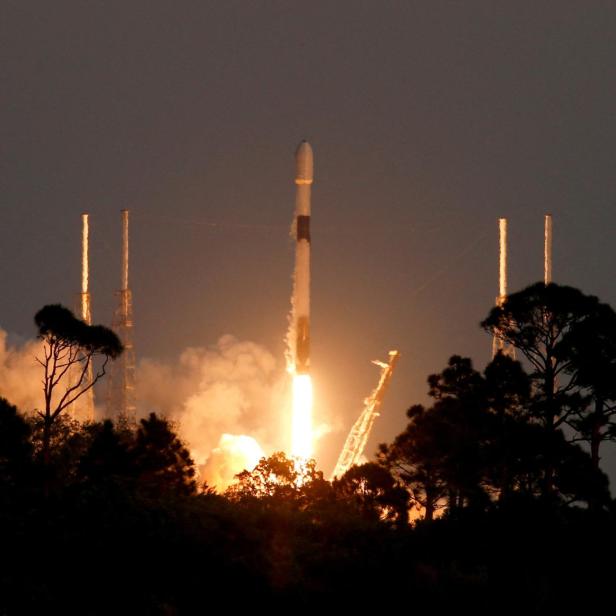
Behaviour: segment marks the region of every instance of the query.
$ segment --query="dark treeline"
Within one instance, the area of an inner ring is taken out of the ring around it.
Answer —
[[[616,366],[616,314],[597,299],[565,286],[537,284],[513,295],[491,311],[481,326],[504,343],[504,349],[481,372],[468,359],[454,354],[442,372],[428,377],[429,404],[409,407],[406,428],[391,442],[380,445],[374,459],[329,482],[312,461],[300,466],[279,453],[263,459],[254,470],[241,473],[236,484],[220,495],[198,479],[189,453],[168,421],[153,414],[134,425],[122,420],[81,424],[69,418],[52,399],[37,413],[22,414],[6,400],[0,400],[0,614],[199,614],[214,610],[266,609],[270,612],[342,609],[362,613],[386,607],[432,613],[567,613],[592,610],[606,601],[613,569],[608,560],[616,545],[616,511],[601,464],[601,444],[615,438]],[[83,331],[57,306],[43,325],[37,320],[41,339],[69,353],[67,357],[82,366],[96,353],[111,357],[121,352],[118,341],[102,330],[91,331],[83,353]]]

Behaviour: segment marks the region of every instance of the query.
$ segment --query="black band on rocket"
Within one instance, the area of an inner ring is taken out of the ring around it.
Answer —
[[[304,239],[310,242],[310,216],[302,215],[297,215],[297,241]]]

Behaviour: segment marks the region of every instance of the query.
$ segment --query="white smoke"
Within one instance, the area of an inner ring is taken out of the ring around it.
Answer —
[[[238,340],[226,334],[211,348],[194,347],[185,349],[176,361],[158,361],[144,358],[139,364],[137,376],[137,395],[140,416],[154,411],[176,422],[180,435],[188,446],[203,478],[222,491],[243,468],[252,468],[263,454],[268,455],[275,451],[288,451],[290,443],[290,382],[284,360],[278,362],[268,350],[256,343]],[[36,339],[17,344],[8,343],[7,333],[0,329],[0,394],[26,414],[43,407],[43,369],[34,358],[42,356],[42,343]],[[328,425],[324,423],[314,429],[318,438],[330,430]],[[103,416],[101,407],[98,417]]]
[[[251,472],[265,454],[255,439],[249,436],[241,435],[222,434],[217,447],[212,450],[206,462],[201,468],[201,476],[207,479],[208,485],[215,486],[220,493],[233,483],[236,475],[246,469]]]
[[[44,402],[42,379],[43,375],[42,368],[35,358],[42,355],[42,344],[37,340],[27,341],[21,344],[9,344],[7,332],[0,329],[0,396],[5,398],[24,413],[30,413],[37,409],[43,408]]]
[[[244,435],[256,440],[262,449],[270,453],[274,450],[287,448],[288,423],[285,390],[287,376],[284,367],[278,365],[273,355],[262,346],[226,335],[220,338],[213,348],[187,348],[180,356],[176,363],[170,363],[143,359],[139,367],[137,396],[141,413],[155,411],[165,415],[177,422],[180,435],[188,445],[204,479],[211,485],[237,467],[237,449],[248,442],[237,438],[231,447],[232,438]]]

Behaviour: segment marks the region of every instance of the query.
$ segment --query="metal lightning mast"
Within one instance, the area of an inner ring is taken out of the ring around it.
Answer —
[[[122,263],[121,288],[116,294],[119,299],[119,304],[114,314],[112,327],[120,339],[124,347],[124,352],[116,360],[111,363],[107,407],[107,413],[109,417],[118,416],[126,417],[129,421],[134,421],[136,410],[135,385],[135,358],[133,340],[132,296],[129,286],[129,210],[125,209],[122,212]]]
[[[508,248],[507,237],[507,218],[499,218],[499,294],[496,299],[496,305],[501,307],[507,299],[507,252]],[[507,344],[501,339],[495,335],[493,338],[492,358],[500,351],[513,358],[515,357],[515,352],[513,347]]]
[[[398,350],[391,350],[389,354],[389,359],[388,363],[376,360],[372,362],[381,368],[381,373],[378,385],[364,402],[364,409],[352,428],[347,438],[331,478],[341,477],[354,465],[358,463],[365,449],[374,421],[379,415],[378,411],[383,399],[385,391],[391,379],[396,364],[399,358]]]
[[[546,214],[544,224],[544,284],[547,285],[552,282],[552,217],[550,214]]]
[[[91,299],[89,289],[89,213],[82,213],[81,217],[82,221],[82,240],[81,245],[82,251],[81,292],[79,296],[79,306],[78,310],[79,316],[86,324],[91,325]],[[93,390],[91,387],[73,403],[73,416],[80,421],[92,421],[94,418],[94,399]],[[69,377],[73,383],[82,377],[81,369],[77,366],[75,370],[72,370]],[[84,376],[85,385],[92,382],[93,376],[92,365],[90,364]]]

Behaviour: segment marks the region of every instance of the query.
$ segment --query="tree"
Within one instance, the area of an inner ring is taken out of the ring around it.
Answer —
[[[444,505],[443,501],[448,491],[448,483],[443,471],[443,461],[448,449],[446,442],[447,429],[440,420],[439,416],[431,412],[421,405],[413,405],[407,412],[407,416],[410,420],[405,430],[395,438],[391,444],[380,444],[377,456],[379,463],[391,472],[401,484],[407,487],[414,502],[425,510],[425,520],[432,520],[436,511]]]
[[[428,376],[429,394],[434,400],[433,406],[413,405],[406,411],[409,422],[405,430],[390,444],[382,444],[379,448],[378,459],[400,482],[408,488],[415,503],[425,509],[425,520],[431,520],[437,510],[444,507],[447,500],[449,510],[455,510],[470,504],[486,503],[488,497],[483,486],[482,465],[485,445],[486,411],[484,400],[484,385],[482,375],[474,369],[470,359],[454,355],[449,360],[447,367],[440,373]]]
[[[312,459],[299,464],[294,460],[289,458],[282,452],[275,452],[271,456],[262,458],[252,471],[245,470],[235,476],[238,481],[227,489],[226,495],[233,500],[242,500],[267,499],[288,504],[294,503],[298,507],[304,506],[305,496],[317,491],[324,481],[323,472],[316,470],[316,462]]]
[[[608,440],[616,440],[616,313],[607,304],[600,304],[592,315],[574,328],[569,341],[569,352],[571,356],[571,363],[568,372],[575,374],[578,386],[588,393],[590,405],[580,408],[568,422],[579,434],[579,439],[589,443],[592,463],[595,468],[599,467],[601,442]]]
[[[39,410],[38,414],[43,423],[41,454],[45,463],[49,464],[50,443],[52,426],[63,411],[94,386],[97,381],[104,376],[107,362],[118,357],[123,350],[122,343],[112,330],[100,325],[92,326],[75,317],[71,311],[60,305],[47,305],[37,312],[34,319],[38,330],[38,337],[43,343],[43,358],[36,358],[44,370],[43,386],[45,407],[43,411]],[[91,379],[87,376],[96,356],[103,357],[103,362]],[[68,375],[75,370],[79,376],[67,385]]]
[[[96,423],[82,427],[89,432],[89,444],[79,459],[78,466],[78,475],[80,479],[94,484],[102,482],[113,481],[119,478],[125,478],[136,479],[138,470],[130,447],[134,445],[135,435],[131,430],[118,430],[111,420],[106,420],[101,423]]]
[[[500,352],[481,374],[473,368],[470,359],[453,355],[442,372],[428,377],[429,395],[435,400],[431,407],[414,405],[407,412],[409,422],[405,430],[391,443],[380,445],[379,462],[409,489],[413,499],[425,509],[425,518],[430,521],[437,509],[447,506],[448,515],[463,509],[483,510],[497,506],[504,507],[514,501],[533,499],[545,493],[546,478],[548,474],[552,489],[551,496],[560,503],[569,504],[577,501],[596,502],[598,507],[606,504],[606,480],[602,472],[591,472],[590,457],[576,445],[566,441],[561,428],[546,430],[544,423],[532,413],[531,380],[518,362]]]
[[[559,447],[557,431],[567,425],[578,433],[573,440],[587,441],[590,446],[592,464],[598,470],[600,442],[616,439],[616,314],[609,305],[600,303],[596,297],[584,294],[575,288],[553,284],[537,283],[509,296],[502,305],[495,307],[481,324],[487,331],[511,344],[520,351],[531,367],[532,393],[529,412],[544,426],[546,443],[544,496],[549,497],[554,489],[554,476]]]
[[[526,491],[528,475],[536,466],[537,448],[531,445],[536,443],[536,427],[530,425],[529,420],[528,408],[530,397],[530,379],[519,362],[499,351],[493,359],[486,367],[483,374],[483,389],[484,403],[487,407],[491,445],[486,458],[488,483],[494,486],[500,503],[505,502],[513,491]]]
[[[27,422],[19,413],[16,407],[3,398],[0,398],[0,485],[4,490],[22,487],[27,475],[31,471],[33,448],[30,440],[31,430]]]
[[[518,349],[531,367],[530,376],[534,385],[532,410],[536,418],[541,421],[548,431],[558,429],[579,407],[581,402],[578,389],[578,370],[571,353],[572,334],[581,324],[594,317],[600,305],[597,297],[585,295],[577,289],[552,283],[547,285],[539,282],[511,295],[500,305],[495,306],[481,325],[486,331]]]
[[[406,525],[408,520],[408,511],[409,495],[408,491],[397,483],[389,471],[376,463],[367,463],[359,466],[353,466],[341,477],[333,481],[333,487],[337,497],[343,499],[356,509],[367,519],[375,521],[382,520],[395,523],[400,526]]]
[[[147,419],[142,419],[135,435],[135,442],[130,451],[140,487],[152,496],[169,492],[181,495],[188,495],[196,493],[195,471],[193,461],[188,450],[174,431],[166,419],[157,417],[155,413],[151,413]],[[104,431],[101,437],[105,437]]]

